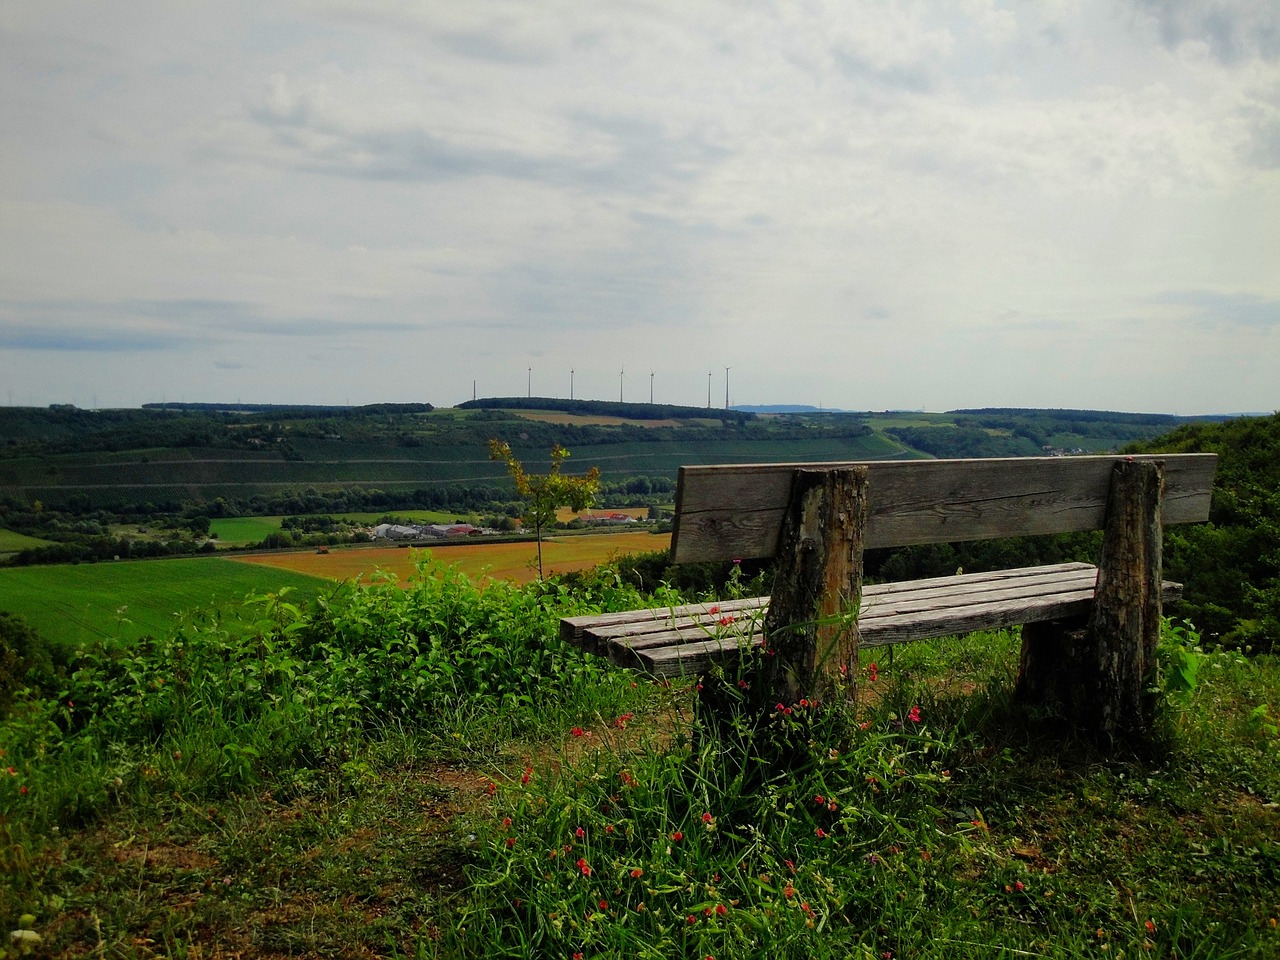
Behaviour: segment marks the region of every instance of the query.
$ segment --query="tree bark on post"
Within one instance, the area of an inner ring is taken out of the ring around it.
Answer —
[[[791,498],[780,539],[775,578],[765,625],[765,640],[769,653],[765,661],[765,679],[771,696],[790,704],[804,697],[825,698],[844,686],[852,692],[859,638],[857,618],[861,597],[864,531],[867,517],[868,470],[864,466],[829,470],[797,470],[793,476]]]
[[[1148,736],[1154,727],[1155,699],[1152,690],[1162,615],[1162,526],[1163,464],[1155,461],[1119,461],[1113,470],[1094,602],[1086,624],[1046,624],[1024,626],[1022,656],[1016,696],[1024,702],[1039,705],[1056,701],[1070,723],[1103,742],[1136,741]]]

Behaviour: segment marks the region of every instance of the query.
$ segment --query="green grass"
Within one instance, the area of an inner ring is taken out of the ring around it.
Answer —
[[[257,544],[268,536],[281,530],[281,517],[256,517],[218,518],[210,522],[210,534],[216,534],[219,546],[241,546]]]
[[[49,545],[50,541],[32,537],[9,530],[0,527],[0,555],[15,553],[20,551]]]
[[[0,724],[7,774],[0,774],[0,931],[24,926],[43,937],[47,955],[120,957],[245,955],[733,959],[1051,957],[1267,958],[1280,955],[1280,728],[1280,659],[1211,652],[1199,659],[1199,685],[1165,699],[1163,736],[1140,754],[1100,752],[1010,698],[1019,642],[1011,631],[862,652],[860,712],[801,704],[722,718],[711,737],[689,684],[655,684],[559,644],[556,619],[579,611],[635,607],[641,598],[602,574],[578,597],[555,585],[486,589],[433,568],[416,587],[344,590],[309,612],[277,601],[249,605],[247,633],[212,621],[188,623],[179,637],[83,660],[62,702],[32,701]],[[722,699],[745,696],[733,675],[706,679]]]
[[[0,569],[0,607],[20,616],[52,644],[69,647],[116,636],[129,641],[145,635],[164,635],[173,629],[177,612],[236,603],[247,595],[275,591],[287,585],[303,596],[313,596],[332,587],[328,581],[282,570],[253,566],[219,558],[207,557],[70,565],[37,566]]]

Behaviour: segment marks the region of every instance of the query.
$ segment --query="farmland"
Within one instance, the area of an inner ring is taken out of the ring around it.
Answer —
[[[502,579],[517,583],[526,583],[536,578],[536,545],[529,541],[500,543],[472,543],[452,545],[432,551],[392,547],[336,549],[325,554],[294,551],[280,553],[239,555],[236,559],[244,564],[339,580],[368,579],[379,571],[392,576],[399,582],[408,582],[416,573],[417,561],[425,553],[457,568],[472,578]],[[543,544],[544,564],[547,575],[588,569],[619,555],[669,549],[670,537],[643,532],[628,532],[587,536],[571,536],[548,539]]]
[[[279,591],[283,586],[296,590],[299,597],[314,596],[327,587],[323,580],[284,569],[260,568],[216,557],[193,558],[0,569],[0,590],[4,609],[22,617],[54,645],[72,647],[112,637],[130,640],[147,635],[161,636],[171,631],[181,611],[233,606],[249,595]]]

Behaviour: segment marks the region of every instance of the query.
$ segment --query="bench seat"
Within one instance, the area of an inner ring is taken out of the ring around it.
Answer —
[[[1043,621],[1064,619],[1087,614],[1094,597],[1097,567],[1083,563],[1068,563],[864,586],[858,620],[861,646],[877,646]],[[567,618],[561,620],[561,637],[567,642],[604,657],[617,665],[641,670],[656,677],[695,676],[735,655],[741,644],[760,645],[768,596],[721,602]],[[1163,581],[1163,600],[1168,601],[1181,596],[1182,584]]]

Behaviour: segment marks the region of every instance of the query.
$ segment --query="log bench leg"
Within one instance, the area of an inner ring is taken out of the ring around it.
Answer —
[[[765,658],[765,684],[771,695],[788,704],[805,697],[823,699],[842,686],[842,668],[848,667],[851,685],[858,648],[857,615],[861,599],[864,531],[868,514],[868,471],[865,466],[832,470],[797,470],[793,478],[791,499],[779,544],[777,570],[765,626],[766,645],[771,654]]]
[[[1162,520],[1163,464],[1152,461],[1117,462],[1113,471],[1095,598],[1086,624],[1030,624],[1024,627],[1017,697],[1030,705],[1048,705],[1055,701],[1071,724],[1102,742],[1137,741],[1149,736],[1154,727],[1155,699],[1151,692],[1162,614]]]

